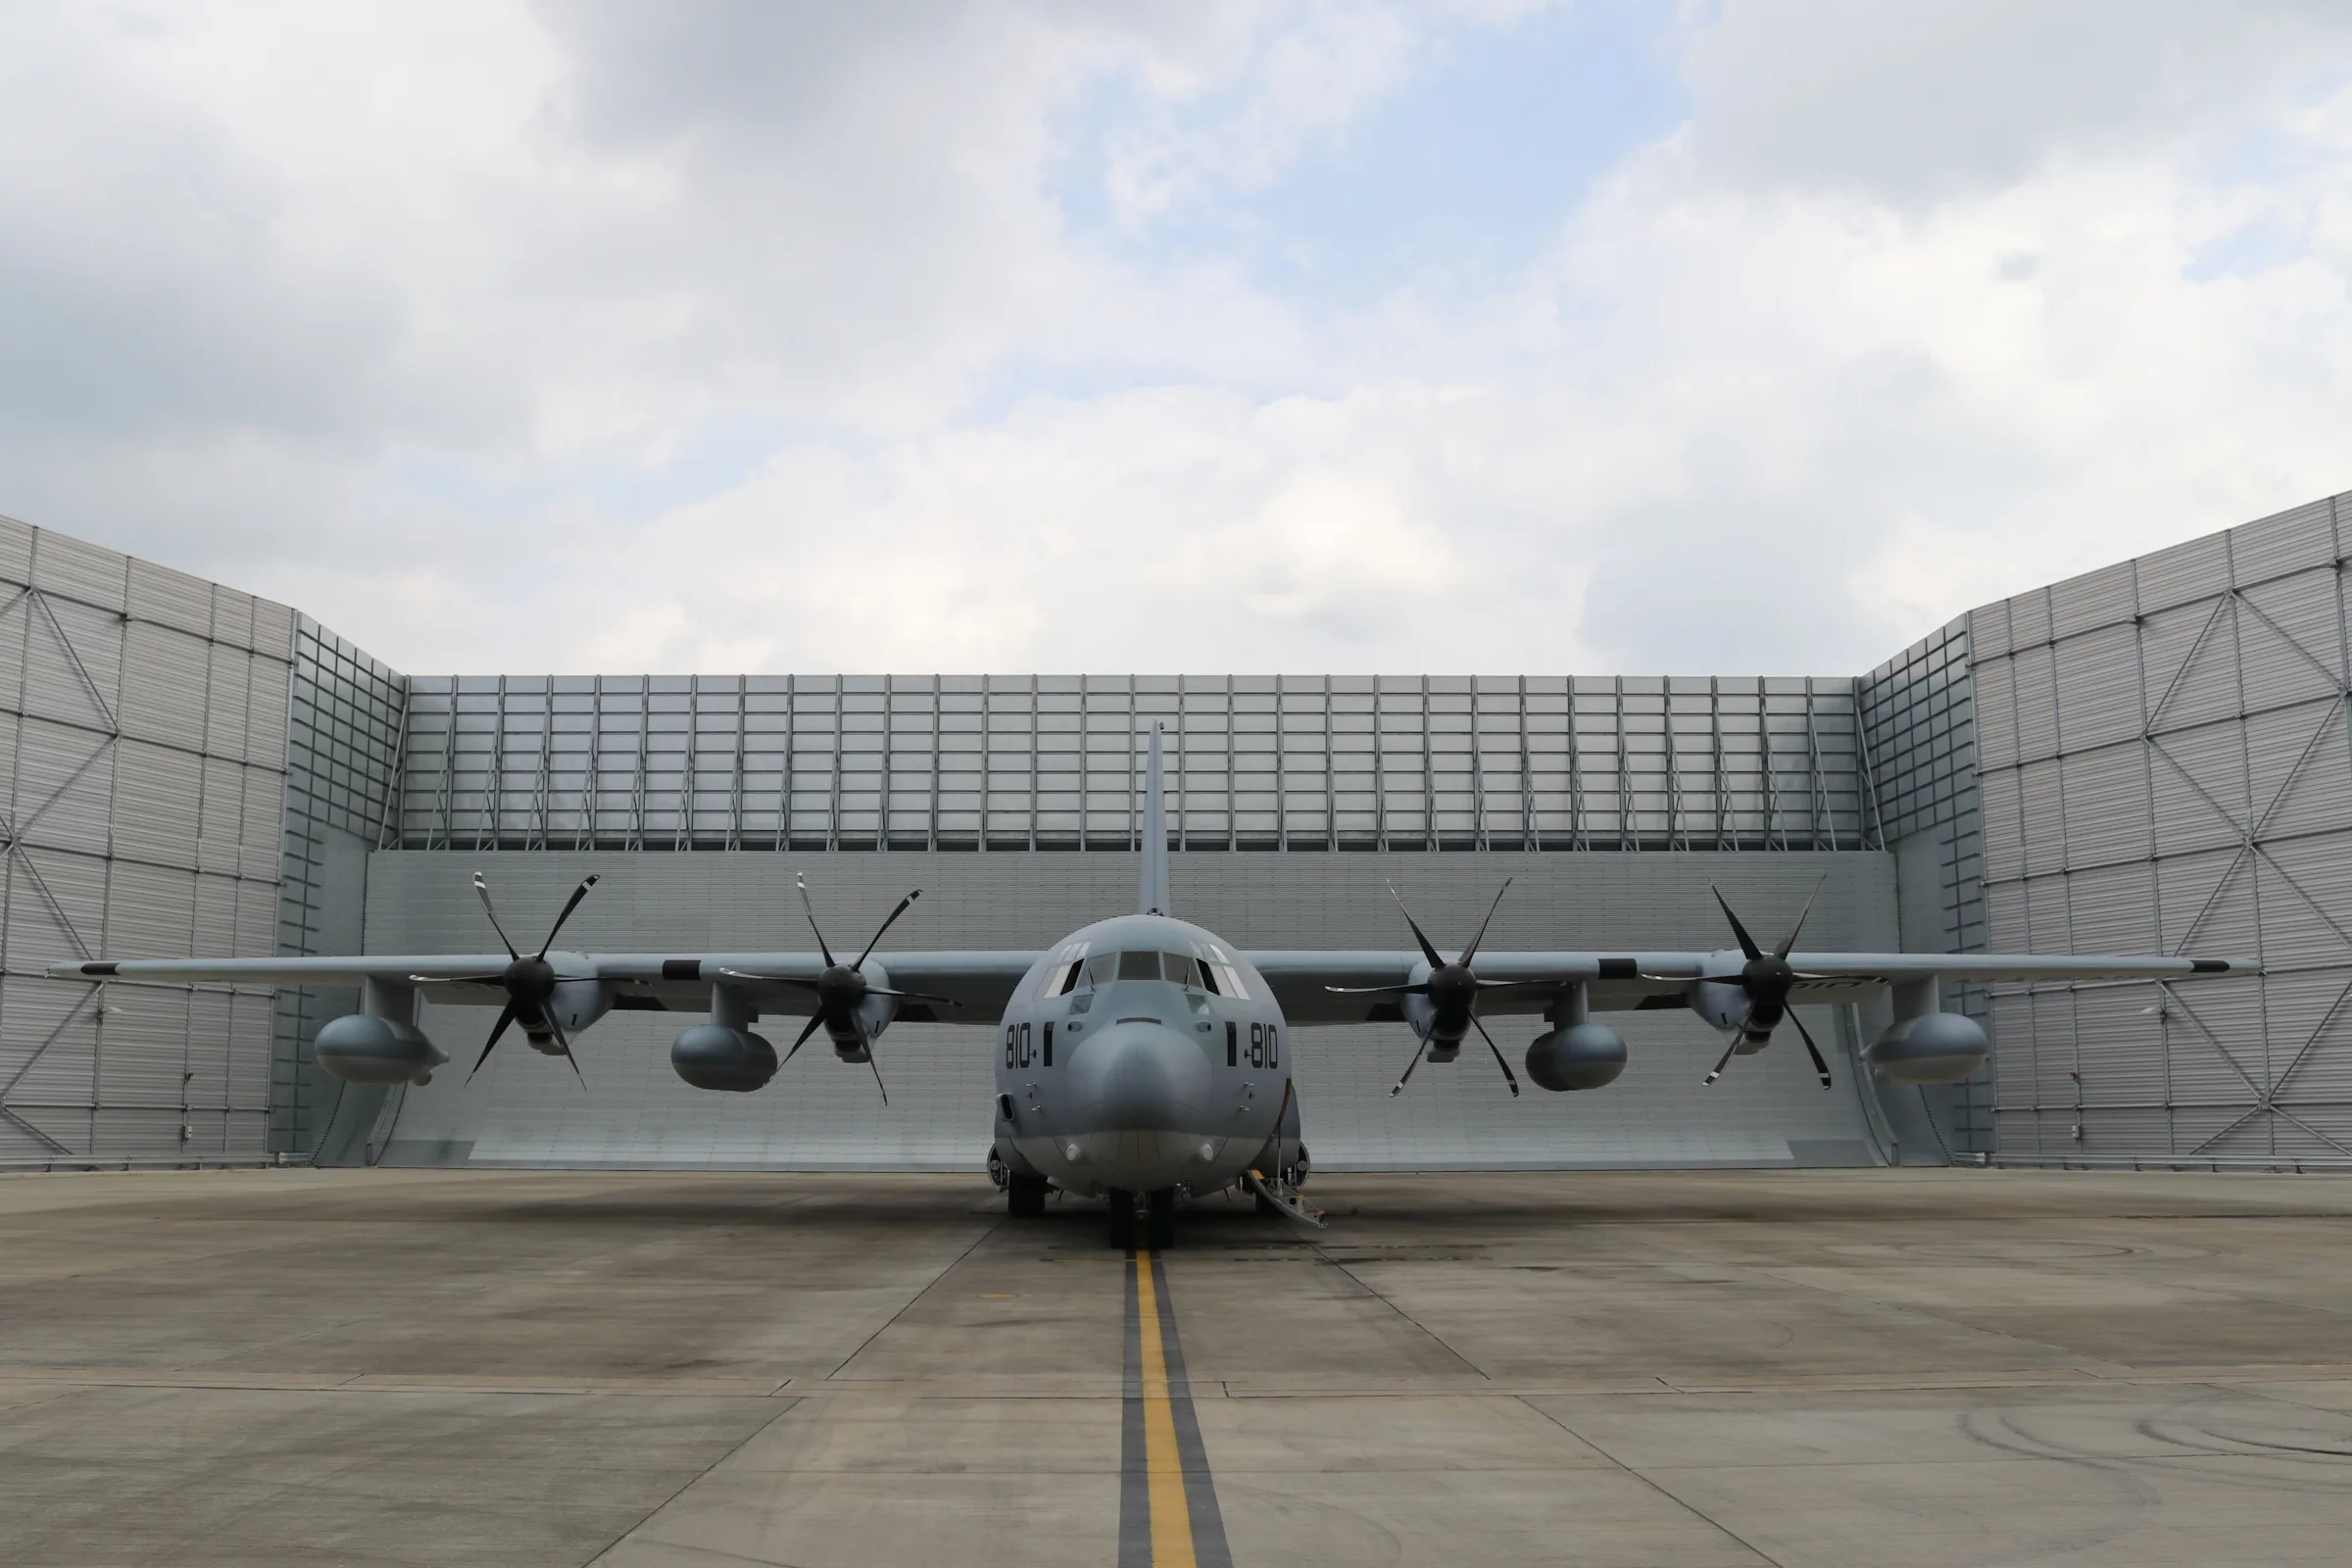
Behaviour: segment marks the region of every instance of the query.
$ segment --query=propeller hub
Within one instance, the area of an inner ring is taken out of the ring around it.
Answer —
[[[822,971],[817,982],[820,1014],[830,1018],[846,1018],[863,1003],[870,985],[860,970],[847,965],[834,964]]]
[[[1430,975],[1428,995],[1433,1005],[1441,1014],[1451,1015],[1468,1012],[1479,989],[1475,975],[1467,965],[1456,963],[1438,968]]]
[[[552,997],[557,981],[555,970],[543,957],[516,957],[503,971],[502,983],[511,998],[518,1004],[535,1010],[542,1007]]]

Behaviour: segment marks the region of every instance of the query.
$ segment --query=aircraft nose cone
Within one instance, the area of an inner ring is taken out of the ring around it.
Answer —
[[[1089,1036],[1072,1052],[1069,1070],[1074,1105],[1083,1123],[1105,1132],[1143,1131],[1185,1132],[1206,1127],[1212,1069],[1204,1052],[1193,1039],[1158,1021],[1119,1022]]]

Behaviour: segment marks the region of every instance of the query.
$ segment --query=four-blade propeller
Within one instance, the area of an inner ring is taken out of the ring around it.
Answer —
[[[872,1042],[860,1024],[858,1012],[867,998],[877,996],[961,1005],[952,999],[871,985],[861,969],[888,929],[922,896],[918,888],[898,903],[852,964],[838,961],[820,930],[804,877],[796,876],[796,885],[826,966],[814,980],[789,975],[722,971],[731,978],[791,985],[813,993],[816,1004],[809,1020],[783,1058],[787,1063],[821,1026],[838,1042],[861,1044],[885,1104],[888,1094],[873,1056]]]
[[[1511,880],[1506,878],[1476,932],[1457,959],[1446,961],[1392,885],[1388,885],[1431,968],[1422,981],[1371,987],[1326,987],[1335,994],[1425,997],[1432,1007],[1431,1024],[1391,1094],[1400,1094],[1431,1044],[1456,1047],[1473,1027],[1488,1045],[1514,1098],[1521,1092],[1507,1060],[1475,1013],[1476,999],[1485,990],[1553,984],[1549,981],[1497,981],[1478,978],[1472,963]],[[795,882],[826,966],[816,978],[722,970],[728,978],[795,986],[812,993],[816,1003],[808,1023],[783,1057],[788,1062],[821,1026],[838,1041],[862,1045],[885,1104],[888,1094],[858,1013],[867,998],[876,996],[961,1005],[953,999],[872,985],[861,969],[889,929],[922,895],[918,888],[899,902],[853,963],[837,960],[818,924],[804,877]],[[498,973],[463,976],[415,976],[417,983],[498,985],[509,998],[468,1076],[478,1072],[513,1024],[552,1037],[585,1088],[585,1077],[550,1003],[561,980],[547,958],[556,937],[600,877],[591,873],[571,892],[536,955],[521,956],[498,919],[485,879],[476,871],[472,886],[511,961]],[[1787,960],[1826,878],[1810,894],[1783,940],[1768,954],[1761,949],[1718,888],[1712,890],[1747,961],[1736,975],[1705,977],[1702,983],[1740,987],[1748,1002],[1746,1014],[1704,1083],[1714,1085],[1743,1043],[1761,1049],[1784,1017],[1795,1025],[1825,1090],[1833,1085],[1827,1062],[1802,1019],[1788,1005],[1790,993],[1803,976]]]
[[[472,877],[472,886],[495,931],[510,955],[510,964],[495,974],[450,977],[415,977],[427,983],[499,985],[507,992],[507,1002],[468,1076],[478,1072],[506,1031],[519,1021],[528,1033],[545,1033],[553,1038],[585,1089],[583,1073],[551,1004],[560,978],[546,957],[559,932],[600,878],[595,873],[583,878],[564,906],[537,954],[527,957],[519,954],[498,920],[484,877],[477,870]]]
[[[1813,903],[1826,881],[1826,875],[1808,898],[1784,939],[1770,955],[1763,952],[1719,890],[1713,889],[1746,960],[1738,975],[1705,977],[1705,983],[1738,986],[1749,1001],[1746,1015],[1704,1083],[1716,1083],[1742,1043],[1760,1050],[1784,1016],[1795,1025],[1805,1045],[1824,1090],[1832,1086],[1832,1077],[1822,1054],[1801,1018],[1788,1006],[1789,994],[1798,981],[1812,977],[1798,973],[1787,961]]]
[[[1473,1027],[1489,1046],[1514,1099],[1521,1092],[1506,1059],[1474,1012],[1477,996],[1485,990],[1554,984],[1549,981],[1499,981],[1479,979],[1472,968],[1472,962],[1511,879],[1506,878],[1478,929],[1458,958],[1448,963],[1418,924],[1392,884],[1388,885],[1432,969],[1427,979],[1414,983],[1370,987],[1326,987],[1336,994],[1416,996],[1427,997],[1433,1010],[1430,1027],[1392,1092],[1392,1097],[1399,1095],[1423,1056],[1426,1043],[1456,1047]]]

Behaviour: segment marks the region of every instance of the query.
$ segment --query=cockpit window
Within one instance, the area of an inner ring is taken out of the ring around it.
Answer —
[[[1099,954],[1090,957],[1086,963],[1084,981],[1087,986],[1092,987],[1106,984],[1115,977],[1118,955],[1114,954]]]
[[[1158,954],[1150,952],[1127,952],[1118,955],[1118,979],[1123,980],[1157,980],[1161,978]]]
[[[1194,959],[1187,956],[1164,953],[1161,956],[1163,974],[1167,980],[1190,989],[1200,989],[1200,983]]]

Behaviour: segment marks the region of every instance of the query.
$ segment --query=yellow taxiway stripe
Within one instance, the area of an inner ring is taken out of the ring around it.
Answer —
[[[1149,1251],[1138,1250],[1135,1260],[1140,1328],[1141,1376],[1152,1568],[1198,1568],[1183,1471],[1163,1348],[1152,1260]]]

